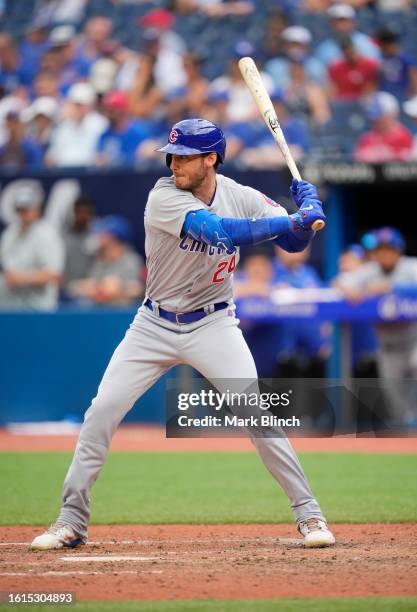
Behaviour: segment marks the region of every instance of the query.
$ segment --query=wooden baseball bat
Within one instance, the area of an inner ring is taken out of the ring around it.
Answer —
[[[239,62],[239,68],[243,77],[266,124],[279,147],[290,171],[294,178],[301,180],[301,176],[290,151],[284,136],[271,100],[254,61],[251,57],[243,57]],[[314,231],[319,231],[325,227],[325,222],[322,220],[316,220],[311,226]]]

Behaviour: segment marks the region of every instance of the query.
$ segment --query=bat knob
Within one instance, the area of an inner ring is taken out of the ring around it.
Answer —
[[[325,226],[325,221],[318,219],[313,223],[311,227],[314,231],[318,231],[322,230]]]

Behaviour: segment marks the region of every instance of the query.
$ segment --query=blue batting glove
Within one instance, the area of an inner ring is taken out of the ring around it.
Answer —
[[[311,228],[312,224],[317,220],[321,220],[326,221],[326,217],[323,211],[320,200],[305,200],[297,212],[289,216],[291,224],[291,232],[297,237],[304,240],[309,240],[313,237],[314,232]]]
[[[319,200],[317,191],[316,187],[312,184],[306,181],[300,181],[294,178],[291,184],[290,190],[292,198],[297,207],[300,208],[303,202],[307,199]]]

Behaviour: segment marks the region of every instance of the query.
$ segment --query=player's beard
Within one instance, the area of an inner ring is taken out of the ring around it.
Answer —
[[[183,175],[179,177],[174,176],[174,182],[176,187],[180,189],[189,191],[193,191],[201,186],[207,175],[207,171],[205,167],[203,161],[201,166],[198,170],[193,172],[192,176],[185,176]]]

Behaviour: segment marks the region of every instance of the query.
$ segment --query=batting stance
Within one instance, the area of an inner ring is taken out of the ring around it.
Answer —
[[[123,418],[137,400],[169,369],[179,364],[189,364],[209,380],[224,379],[256,379],[257,373],[254,361],[234,315],[233,296],[233,273],[239,258],[239,246],[271,240],[289,252],[304,250],[314,236],[311,226],[316,220],[325,218],[315,187],[307,182],[293,180],[291,191],[299,212],[290,215],[279,205],[252,188],[241,185],[215,171],[224,160],[226,143],[222,130],[205,119],[188,119],[175,124],[169,134],[168,144],[159,150],[166,153],[166,162],[172,173],[172,177],[159,179],[149,195],[145,211],[145,246],[148,270],[146,297],[124,338],[113,354],[91,406],[87,410],[72,462],[63,485],[63,503],[57,522],[32,542],[32,549],[53,549],[86,543],[91,489],[106,459],[113,434]],[[333,545],[335,541],[292,448],[287,438],[265,438],[252,436],[252,440],[266,467],[281,486],[289,498],[298,528],[308,548]]]

